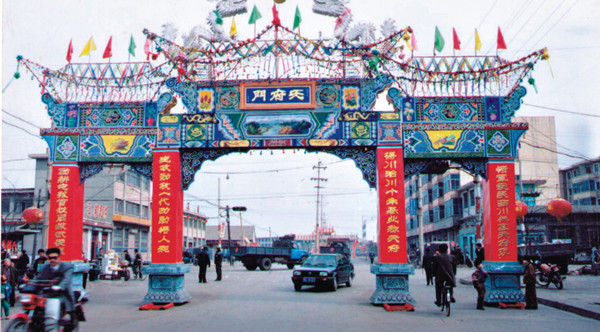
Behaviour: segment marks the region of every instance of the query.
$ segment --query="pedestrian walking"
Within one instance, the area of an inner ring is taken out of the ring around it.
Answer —
[[[17,259],[15,263],[15,266],[18,272],[19,276],[19,278],[22,278],[25,274],[30,263],[30,260],[28,254],[27,256],[26,250],[22,250]]]
[[[427,286],[435,284],[433,278],[434,274],[434,264],[433,255],[431,252],[429,247],[428,247],[426,248],[425,249],[425,253],[423,257],[423,260],[422,265],[425,271],[427,283]]]
[[[207,267],[210,267],[210,257],[208,253],[207,248],[205,245],[197,255],[197,259],[199,267],[199,283],[207,283],[206,276]]]
[[[371,252],[369,252],[368,257],[369,255],[370,263],[371,264],[373,264],[374,263],[375,255],[376,257],[375,253]]]
[[[475,253],[476,257],[474,262],[474,266],[478,266],[480,264],[485,260],[485,256],[484,249],[481,243],[477,243],[476,246]]]
[[[483,306],[484,302],[484,298],[486,290],[485,281],[488,276],[487,272],[482,269],[483,265],[479,263],[476,268],[472,275],[472,283],[478,294],[477,301],[477,305],[476,309],[481,310],[485,310]]]
[[[139,279],[143,279],[142,269],[143,265],[143,260],[142,256],[139,252],[138,249],[134,249],[134,263],[133,263],[135,268],[133,273],[137,273]]]
[[[222,268],[223,254],[220,247],[217,247],[214,257],[214,262],[216,270],[217,277],[215,281],[221,281],[222,277]]]
[[[10,294],[12,291],[12,289],[8,281],[6,276],[2,275],[1,278],[1,300],[2,312],[3,316],[2,319],[7,319],[10,315],[10,307],[9,300]]]
[[[531,262],[527,259],[523,259],[523,263],[525,266],[523,281],[526,287],[525,293],[525,297],[526,303],[525,309],[534,309],[532,310],[538,309],[538,306],[536,290],[536,283],[535,268]]]
[[[16,286],[18,285],[19,277],[18,273],[15,267],[14,268],[14,263],[9,259],[11,258],[6,258],[3,263],[1,270],[2,275],[3,275],[7,278],[7,282],[11,287],[13,291],[10,293],[9,300],[10,307],[14,307],[16,301],[15,294]]]

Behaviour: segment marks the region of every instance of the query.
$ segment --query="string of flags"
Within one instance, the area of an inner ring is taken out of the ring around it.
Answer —
[[[445,46],[445,40],[442,34],[437,26],[435,27],[434,46],[434,55],[438,52],[442,52]],[[507,46],[500,27],[498,27],[497,34],[497,39],[496,50],[506,50]],[[461,51],[461,41],[454,27],[452,29],[453,45],[453,51]],[[475,52],[480,51],[482,46],[482,43],[477,29],[475,29],[475,39],[474,48]],[[414,39],[414,33],[413,36]]]

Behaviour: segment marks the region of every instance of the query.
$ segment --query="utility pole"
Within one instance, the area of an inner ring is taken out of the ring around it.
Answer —
[[[424,249],[424,232],[422,216],[422,206],[421,202],[420,183],[420,173],[418,173],[416,177],[416,196],[417,194],[416,200],[417,222],[419,226],[419,242],[420,256],[419,258],[421,263],[423,261]]]
[[[230,209],[228,205],[226,207],[226,218],[228,233],[228,245],[229,257],[230,265],[234,266],[233,265],[232,255],[231,246],[231,242],[230,223],[230,215],[229,211]]]
[[[316,225],[315,252],[320,254],[320,226],[319,219],[320,215],[319,211],[320,203],[320,197],[321,181],[325,182],[329,179],[321,178],[321,170],[326,170],[327,166],[322,166],[322,162],[319,161],[317,166],[313,166],[313,170],[316,169],[317,171],[317,178],[311,178],[312,181],[317,181],[316,190],[317,188],[316,201]]]

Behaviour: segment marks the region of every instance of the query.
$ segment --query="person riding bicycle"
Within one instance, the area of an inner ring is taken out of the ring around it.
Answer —
[[[434,254],[434,268],[436,295],[436,299],[435,303],[438,307],[441,306],[441,299],[444,287],[445,284],[451,287],[450,292],[451,298],[451,302],[455,302],[453,295],[453,287],[456,287],[455,279],[456,263],[456,258],[452,255],[448,254],[448,244],[441,244],[438,249],[438,253]]]
[[[43,265],[40,271],[34,279],[35,280],[51,280],[56,283],[50,289],[60,295],[47,299],[46,306],[46,316],[52,318],[56,323],[60,319],[61,305],[64,304],[66,312],[72,313],[74,309],[74,297],[72,289],[72,281],[73,265],[70,263],[60,261],[61,250],[58,248],[50,248],[45,252],[49,262]],[[69,316],[73,317],[74,313]]]

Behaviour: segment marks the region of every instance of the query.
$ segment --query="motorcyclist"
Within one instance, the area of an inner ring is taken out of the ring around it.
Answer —
[[[40,271],[34,280],[51,280],[56,283],[50,289],[59,294],[58,297],[48,298],[46,303],[45,316],[54,320],[51,324],[57,324],[60,317],[60,312],[61,304],[64,304],[66,312],[71,313],[71,319],[73,318],[74,302],[74,297],[72,289],[72,282],[73,264],[60,261],[61,250],[58,248],[49,248],[46,252],[48,263],[43,265]]]

